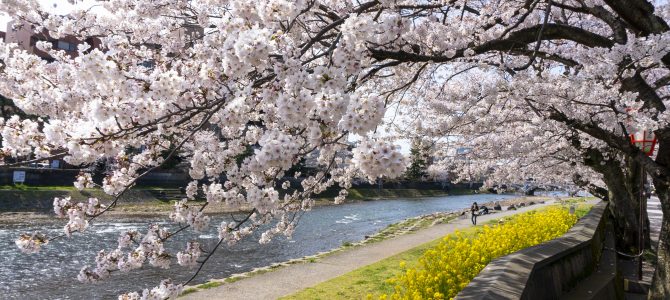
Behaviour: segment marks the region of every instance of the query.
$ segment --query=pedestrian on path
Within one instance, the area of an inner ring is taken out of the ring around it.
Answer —
[[[474,202],[471,207],[471,220],[473,225],[476,225],[476,219],[478,214],[479,208],[477,202]]]

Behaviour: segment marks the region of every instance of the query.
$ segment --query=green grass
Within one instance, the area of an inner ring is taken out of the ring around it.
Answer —
[[[480,191],[472,189],[464,188],[453,188],[448,191],[449,195],[466,195],[481,194],[485,194],[489,192],[484,191]]]
[[[197,286],[197,288],[202,289],[206,289],[218,287],[222,285],[223,284],[222,282],[214,281],[209,281],[211,282],[204,283]]]
[[[379,263],[370,266],[378,269],[370,271],[364,271],[354,283],[358,288],[354,294],[366,293],[367,290],[378,290],[379,288],[375,283],[381,283],[384,288],[391,289],[394,287],[386,285],[385,280],[396,274],[395,272],[389,275],[380,274],[381,277],[373,279],[367,278],[369,273],[380,273],[383,271],[394,270],[401,261],[416,261],[423,253],[427,249],[437,244],[441,239],[436,240],[425,244]],[[380,241],[399,233],[406,231],[410,228],[414,230],[428,227],[435,223],[446,223],[458,217],[452,214],[438,214],[436,215],[429,215],[423,218],[414,218],[390,225],[379,233],[364,241],[363,244],[371,243]],[[283,266],[283,264],[274,264],[267,267],[249,272],[244,276],[230,277],[223,280],[226,283],[232,283],[247,277],[262,274]],[[348,298],[349,282],[344,282],[342,286],[341,290],[335,292],[336,296],[340,298]],[[315,257],[306,258],[301,262],[306,263],[315,263],[321,258],[335,252],[328,252]],[[336,251],[350,247],[359,246],[359,243],[355,243],[344,241],[341,249],[334,250]],[[219,281],[204,284],[194,287],[198,289],[208,288],[208,284],[212,284],[217,286],[222,283]],[[329,299],[327,298],[320,298],[317,293],[304,296],[308,299]],[[359,291],[362,287],[363,291]],[[189,290],[188,293],[193,292]]]
[[[366,240],[364,241],[367,243],[379,242],[409,230],[410,231],[415,231],[421,229],[427,228],[434,224],[447,223],[459,217],[455,214],[449,214],[444,216],[440,216],[436,218],[429,217],[417,219],[415,218],[409,219],[396,223],[391,224]]]
[[[180,294],[181,296],[197,292],[199,290],[196,288],[188,288],[184,290],[183,290],[181,294]]]
[[[647,249],[645,249],[642,256],[644,261],[650,262],[652,265],[656,265],[657,263],[657,253],[654,251]]]
[[[591,210],[592,206],[593,205],[582,203],[577,205],[575,211],[575,215],[579,218],[581,218],[587,214]]]
[[[205,283],[197,285],[197,286],[184,289],[181,293],[180,296],[182,296],[200,291],[200,290],[214,288],[223,285],[223,282],[215,281],[210,281]],[[226,279],[226,282],[230,282],[227,280],[230,279],[236,279],[234,278],[230,278]],[[229,281],[231,282],[238,281],[236,280],[232,281]]]
[[[9,190],[24,191],[28,190],[45,191],[66,191],[75,190],[74,185],[60,186],[34,186],[23,184],[15,184],[13,185],[0,185],[0,190]],[[132,189],[141,190],[155,190],[159,191],[164,190],[169,191],[174,190],[180,188],[177,186],[171,188],[154,186],[137,186]]]
[[[577,204],[582,203],[587,201],[596,199],[596,197],[574,197],[570,198],[566,198],[559,201],[563,204]]]
[[[244,278],[246,277],[236,276],[238,277],[229,277],[224,279],[224,282],[227,283],[233,283],[243,279]]]
[[[72,186],[32,186],[21,184],[15,185],[4,185],[0,186],[0,199],[4,199],[14,201],[26,201],[51,203],[54,197],[65,197],[69,196],[76,201],[85,201],[90,197],[95,197],[103,201],[108,201],[113,198],[107,195],[99,188],[87,189],[83,191],[78,191]],[[447,195],[447,191],[441,190],[399,189],[354,188],[349,190],[348,200],[364,200],[410,198],[417,198],[443,196]],[[120,202],[127,210],[143,210],[148,206],[155,205],[156,208],[171,206],[174,199],[167,201],[161,201],[153,196],[150,192],[155,191],[175,191],[177,187],[171,188],[152,186],[144,186],[142,187],[135,187],[125,194],[122,198]],[[328,191],[321,194],[317,195],[317,201],[325,203],[331,203],[339,190]],[[456,195],[473,193],[473,190],[452,190],[449,194]],[[31,208],[29,204],[22,204],[21,209]],[[7,209],[14,209],[11,205]]]
[[[91,197],[95,197],[103,201],[108,201],[113,198],[107,195],[99,188],[86,189],[83,191],[78,191],[72,186],[32,186],[21,184],[15,185],[4,185],[0,186],[0,199],[4,199],[14,201],[26,201],[51,203],[54,197],[65,197],[69,196],[76,201],[85,201]],[[397,189],[380,189],[350,189],[349,192],[348,200],[363,200],[430,197],[447,195],[445,191],[439,190]],[[150,192],[163,190],[168,191],[172,191],[177,188],[170,188],[151,186],[135,187],[125,194],[122,198],[120,202],[126,209],[134,210],[136,208],[141,210],[147,207],[147,205],[155,205],[157,208],[171,206],[173,201],[161,201],[154,197]],[[317,201],[331,203],[338,192],[333,193],[326,192],[316,196],[321,198]],[[21,208],[30,208],[29,204],[22,204]],[[13,209],[10,205],[8,209]]]
[[[348,190],[347,200],[363,200],[384,199],[407,198],[411,198],[432,197],[450,195],[458,195],[470,193],[473,193],[473,191],[460,190],[454,191],[436,190],[412,189],[388,189],[366,188],[353,188]],[[336,189],[331,189],[314,196],[318,200],[325,200],[332,201],[339,191]]]
[[[416,264],[420,256],[428,249],[435,246],[442,239],[437,239],[414,248],[407,251],[359,269],[304,290],[292,295],[279,299],[312,299],[316,300],[345,299],[360,299],[365,297],[368,293],[385,292],[392,292],[394,285],[386,283],[387,279],[391,278],[400,272],[399,265],[401,261],[406,261],[408,267]]]
[[[18,184],[14,185],[4,185],[0,186],[0,190],[17,191],[70,191],[74,190],[74,186],[30,186],[22,184]]]

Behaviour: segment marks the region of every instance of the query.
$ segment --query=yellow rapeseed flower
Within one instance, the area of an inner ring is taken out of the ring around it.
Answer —
[[[576,216],[569,214],[568,209],[555,207],[539,212],[530,212],[519,215],[493,226],[483,226],[474,237],[469,237],[458,230],[443,238],[441,242],[433,248],[426,251],[419,260],[418,267],[407,269],[404,261],[400,262],[400,267],[404,272],[387,282],[395,284],[394,293],[390,295],[390,299],[406,300],[419,299],[451,299],[461,290],[493,259],[540,243],[557,237],[563,234],[577,222]],[[381,295],[379,299],[388,299],[389,295]]]

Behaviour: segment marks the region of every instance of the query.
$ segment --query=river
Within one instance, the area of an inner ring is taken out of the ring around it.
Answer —
[[[57,240],[44,247],[40,253],[29,255],[20,253],[13,242],[20,233],[38,230],[53,235],[62,233],[63,220],[56,220],[51,224],[37,226],[28,224],[0,224],[0,299],[114,299],[121,293],[153,287],[166,278],[171,278],[177,282],[182,282],[196,270],[180,267],[174,261],[172,269],[158,269],[147,265],[138,272],[115,274],[103,282],[92,284],[81,284],[75,279],[83,265],[94,265],[95,254],[102,249],[111,250],[116,247],[119,233],[126,230],[135,229],[143,233],[149,223],[159,223],[169,228],[176,228],[175,224],[169,223],[164,219],[145,218],[128,222],[102,222],[91,225],[85,234],[75,236],[68,240]],[[473,195],[369,201],[361,201],[339,205],[318,207],[303,215],[292,239],[277,238],[267,245],[258,245],[257,238],[245,240],[231,247],[223,246],[206,264],[195,283],[200,283],[212,278],[222,278],[256,268],[337,248],[346,242],[357,242],[387,226],[407,218],[435,212],[451,211],[467,208],[474,200],[480,203],[511,198],[515,196],[483,194]],[[210,249],[217,241],[217,236],[213,227],[210,232],[198,234],[190,231],[178,235],[167,244],[169,250],[183,249],[187,241],[197,237],[204,241],[206,249]],[[211,225],[218,225],[226,216],[214,216]]]

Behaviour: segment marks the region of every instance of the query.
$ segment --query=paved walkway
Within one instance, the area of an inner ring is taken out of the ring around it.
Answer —
[[[652,197],[647,200],[647,210],[648,216],[650,223],[650,237],[654,248],[656,247],[658,242],[661,228],[661,225],[663,217],[663,213],[661,209],[661,204],[659,198],[655,196]]]
[[[231,283],[226,283],[221,286],[186,295],[180,299],[274,299],[291,294],[347,273],[351,271],[405,251],[424,243],[437,239],[454,231],[472,226],[469,214],[447,224],[441,224],[394,238],[335,253],[312,263],[295,264],[283,267],[271,272],[260,274]],[[553,200],[546,203],[522,208],[515,211],[506,211],[478,217],[478,223],[536,209],[553,203]]]

